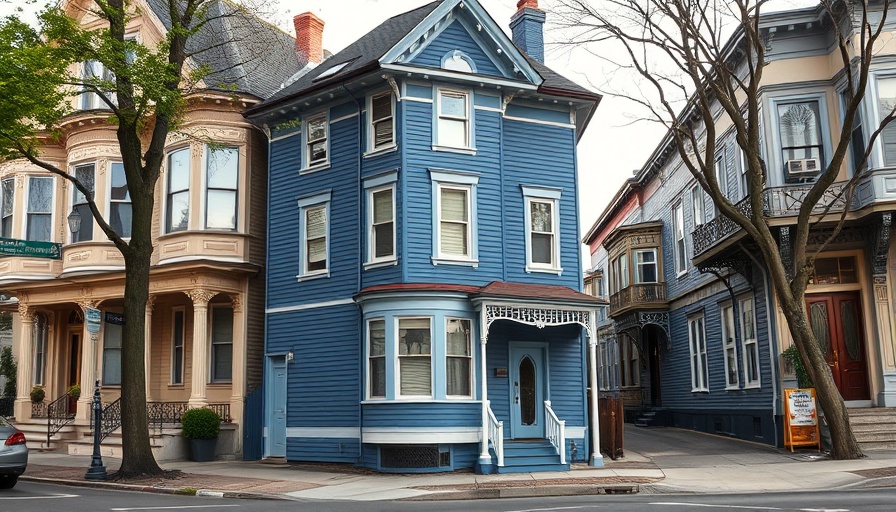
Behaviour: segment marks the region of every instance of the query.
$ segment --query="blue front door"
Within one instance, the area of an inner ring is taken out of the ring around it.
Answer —
[[[543,346],[527,345],[511,345],[510,358],[512,374],[511,379],[511,437],[515,439],[526,438],[543,438],[545,434],[544,421],[544,407],[547,372],[545,366],[545,350]]]
[[[267,437],[268,457],[286,457],[286,404],[287,370],[285,356],[275,356],[270,359],[267,390]]]

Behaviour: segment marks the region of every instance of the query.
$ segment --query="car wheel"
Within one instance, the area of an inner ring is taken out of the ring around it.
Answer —
[[[12,489],[16,484],[19,476],[7,476],[0,478],[0,489]]]

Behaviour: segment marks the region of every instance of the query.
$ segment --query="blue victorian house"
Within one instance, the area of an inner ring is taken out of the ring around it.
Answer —
[[[265,365],[264,456],[291,460],[347,462],[386,472],[441,471],[475,467],[480,473],[567,469],[574,460],[602,465],[600,453],[590,454],[597,443],[596,410],[586,390],[594,380],[594,312],[603,302],[583,293],[578,229],[576,144],[601,98],[544,67],[542,28],[545,16],[534,0],[520,1],[512,22],[512,41],[476,0],[439,0],[392,18],[318,65],[323,22],[310,13],[296,16],[298,53],[310,55],[310,64],[247,116],[268,131],[270,157]]]

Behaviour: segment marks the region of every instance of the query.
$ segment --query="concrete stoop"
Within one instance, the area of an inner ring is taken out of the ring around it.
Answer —
[[[889,408],[876,407],[872,408],[854,408],[848,409],[851,425],[856,438],[863,450],[890,449],[896,448],[896,408]]]

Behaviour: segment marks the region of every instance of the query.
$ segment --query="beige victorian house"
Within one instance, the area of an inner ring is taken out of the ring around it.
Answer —
[[[267,146],[265,136],[243,119],[242,112],[273,92],[300,68],[292,37],[257,19],[221,17],[204,28],[215,50],[197,53],[188,67],[209,66],[206,88],[190,94],[182,133],[169,135],[163,169],[155,191],[157,200],[153,221],[153,250],[149,301],[146,308],[146,389],[151,427],[173,422],[186,407],[211,406],[224,417],[231,440],[223,450],[241,452],[240,427],[247,395],[262,384],[264,268],[266,241]],[[124,259],[95,222],[82,196],[66,181],[23,161],[0,163],[0,206],[4,244],[24,248],[0,258],[0,292],[9,297],[4,309],[14,310],[13,344],[18,363],[18,387],[14,418],[22,428],[46,433],[47,416],[63,416],[52,403],[78,384],[81,397],[67,406],[71,421],[53,437],[63,443],[90,428],[90,408],[95,381],[100,381],[103,403],[112,405],[120,395],[124,276]],[[91,92],[72,96],[74,112],[61,122],[62,140],[45,148],[45,158],[90,186],[95,201],[107,222],[126,238],[129,234],[131,209],[115,129],[101,99]],[[135,1],[141,13],[129,22],[126,34],[149,46],[163,39],[168,26],[167,2],[160,0]],[[65,8],[86,27],[99,29],[103,24],[84,8],[87,1],[69,1]],[[91,307],[101,310],[101,329],[94,336],[86,329],[85,312]],[[42,404],[33,404],[29,395],[33,386],[41,386],[47,395]],[[84,62],[80,73],[105,73],[98,62]],[[223,34],[235,34],[231,41],[216,41]],[[208,84],[231,84],[221,91]],[[255,55],[236,63],[236,56]],[[77,443],[70,443],[69,451],[78,451]]]

